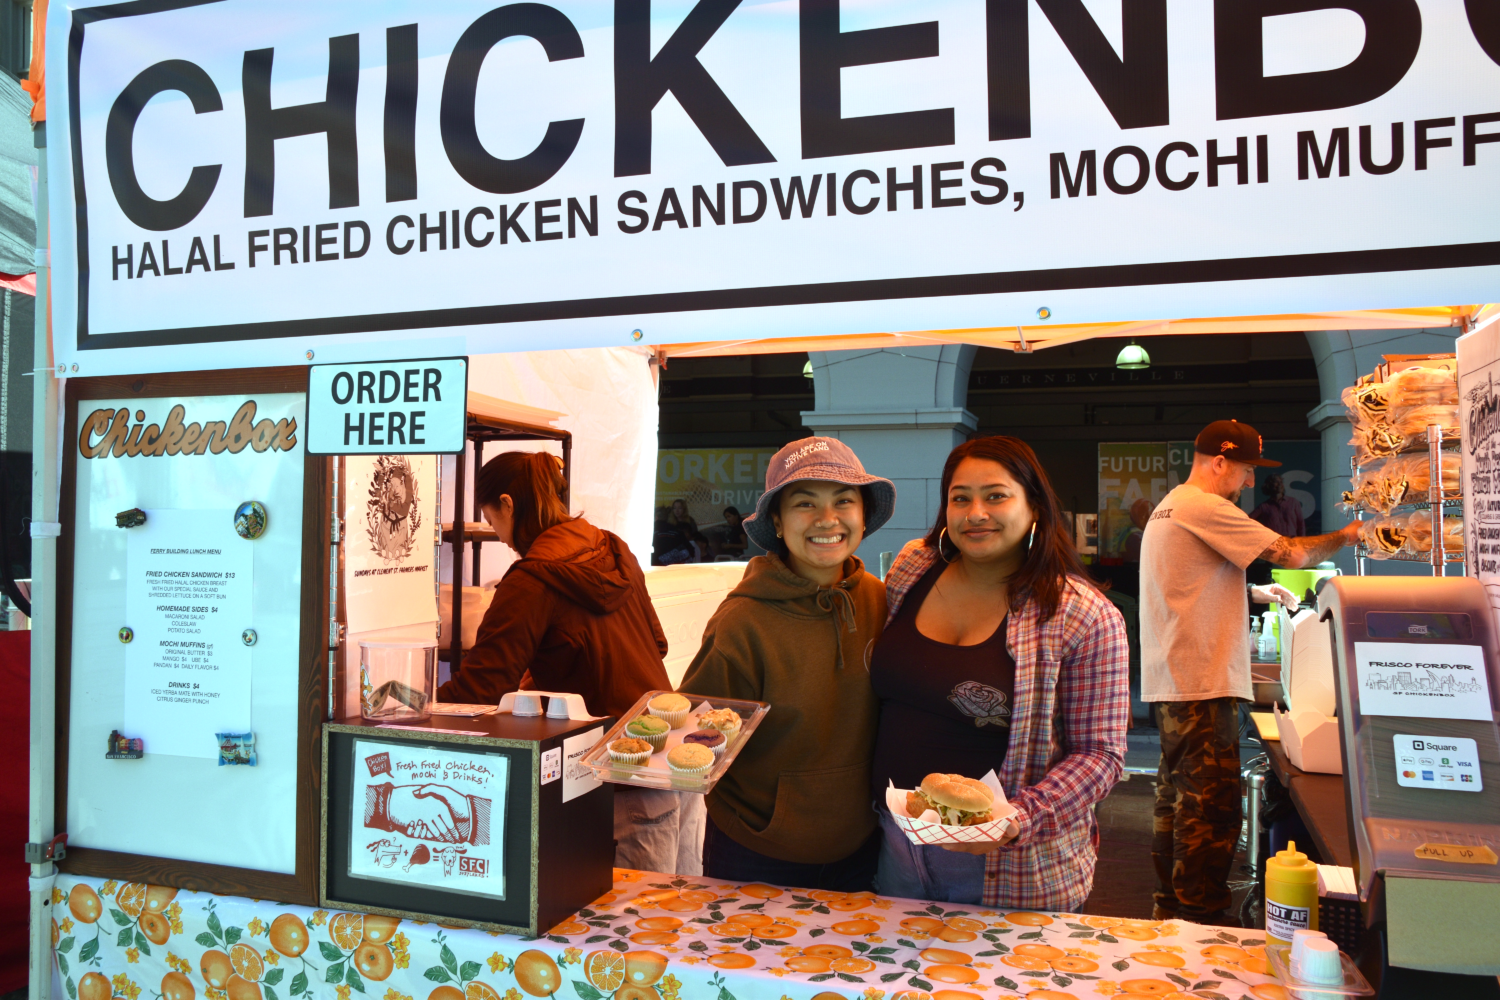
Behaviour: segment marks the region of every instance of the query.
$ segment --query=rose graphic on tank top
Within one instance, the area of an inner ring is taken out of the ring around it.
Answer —
[[[1009,726],[1010,709],[1005,693],[997,688],[975,681],[964,681],[954,686],[947,699],[963,714],[973,718],[976,728],[988,725]]]

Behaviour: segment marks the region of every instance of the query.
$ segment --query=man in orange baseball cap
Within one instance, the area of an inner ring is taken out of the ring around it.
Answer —
[[[1239,702],[1253,699],[1247,629],[1248,601],[1285,603],[1296,611],[1297,598],[1279,584],[1247,588],[1245,570],[1257,557],[1282,567],[1300,568],[1317,564],[1358,539],[1357,521],[1337,532],[1313,537],[1287,538],[1252,520],[1237,504],[1242,491],[1254,485],[1254,468],[1281,465],[1263,457],[1261,436],[1250,425],[1225,419],[1210,424],[1196,437],[1193,467],[1187,480],[1168,493],[1150,516],[1141,541],[1140,598],[1143,700],[1152,704],[1162,740],[1152,849],[1157,878],[1154,916],[1159,919],[1178,917],[1200,923],[1238,925],[1231,913],[1228,879],[1240,826]]]

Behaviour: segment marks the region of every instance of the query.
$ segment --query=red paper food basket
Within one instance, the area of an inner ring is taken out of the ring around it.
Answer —
[[[1012,824],[1010,818],[1018,810],[1007,800],[992,770],[981,781],[997,794],[993,810],[995,818],[986,823],[963,827],[950,826],[926,819],[912,817],[907,813],[906,804],[907,790],[888,787],[886,797],[887,806],[893,818],[912,843],[934,845],[992,842],[1001,839]],[[937,816],[930,811],[926,815]]]

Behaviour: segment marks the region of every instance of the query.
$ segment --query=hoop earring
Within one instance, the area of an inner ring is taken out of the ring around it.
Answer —
[[[1034,521],[1029,533],[1027,550],[1029,554],[1033,544],[1036,531],[1036,522]]]
[[[940,556],[945,562],[950,564],[956,560],[962,554],[954,544],[954,554],[951,558],[943,551],[943,543],[947,536],[946,527],[942,527],[938,541],[938,551]]]

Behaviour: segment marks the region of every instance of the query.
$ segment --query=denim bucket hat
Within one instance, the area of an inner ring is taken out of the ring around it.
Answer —
[[[780,551],[780,544],[770,512],[781,489],[792,482],[812,480],[825,481],[867,488],[869,499],[865,509],[865,536],[869,535],[885,524],[893,515],[896,491],[891,480],[869,475],[852,449],[838,439],[816,436],[792,442],[777,452],[768,465],[765,491],[758,500],[754,513],[743,519],[743,528],[757,545],[770,552]]]

